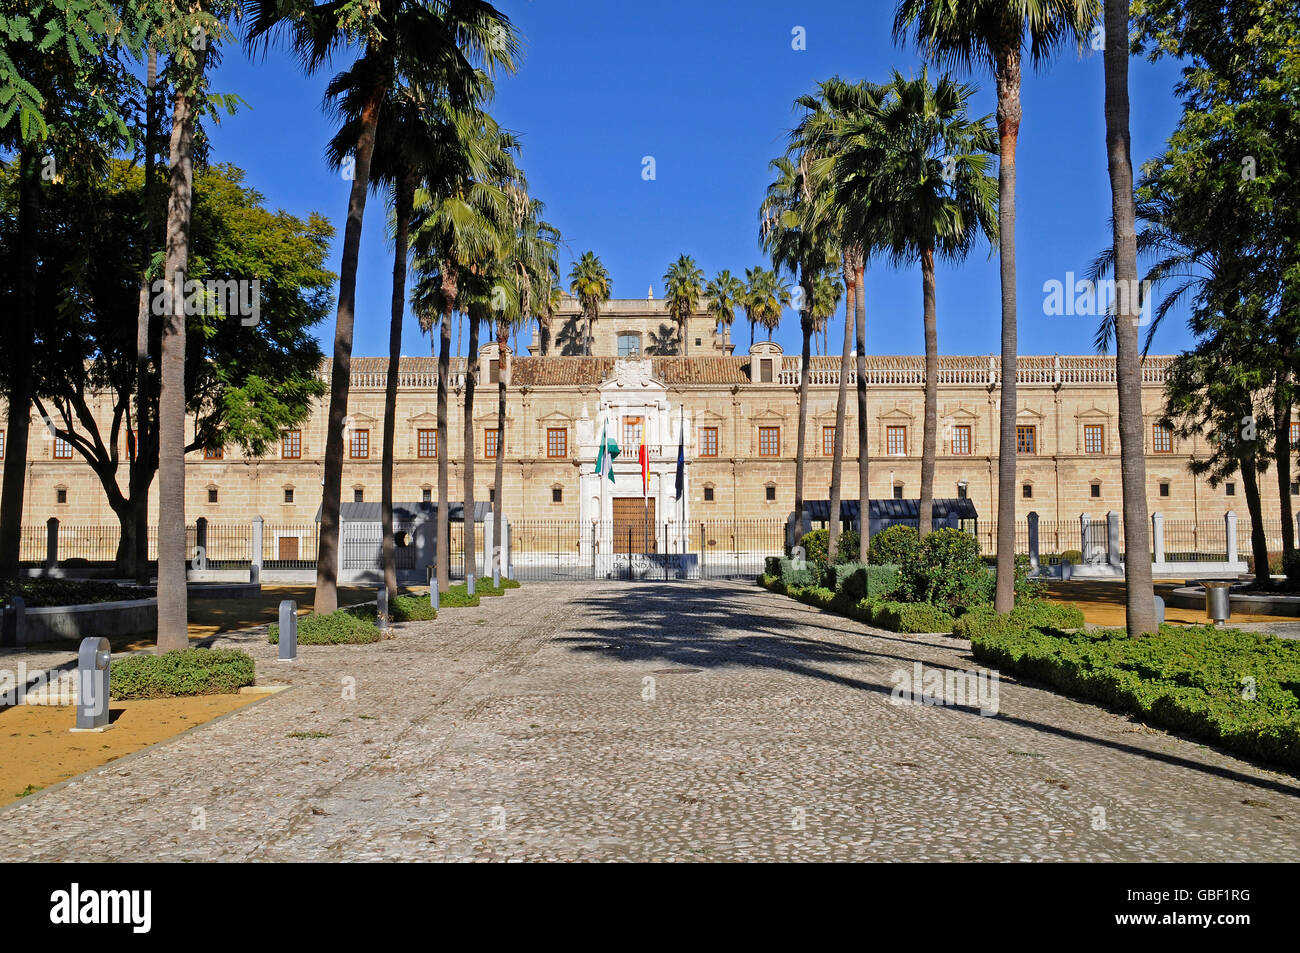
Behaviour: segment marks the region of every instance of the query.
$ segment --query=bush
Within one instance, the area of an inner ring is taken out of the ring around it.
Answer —
[[[901,590],[908,599],[944,608],[947,612],[962,611],[972,606],[988,601],[990,592],[989,573],[980,557],[978,540],[972,535],[954,528],[943,528],[930,533],[920,543],[916,551],[901,564],[902,581]]]
[[[1052,603],[1036,599],[1030,599],[1018,603],[1006,618],[1010,625],[1018,627],[1037,627],[1063,630],[1080,629],[1086,625],[1082,611],[1074,605]],[[993,624],[999,618],[992,605],[981,605],[971,609],[957,620],[953,633],[959,637],[972,638],[973,633]]]
[[[804,563],[782,557],[780,561],[780,575],[783,585],[788,589],[803,588],[813,585],[817,582],[811,567]]]
[[[854,602],[869,597],[882,600],[893,594],[902,585],[899,567],[895,565],[875,565],[854,563],[834,568],[835,589],[844,591]],[[830,588],[829,579],[825,584]]]
[[[124,700],[235,693],[242,687],[252,685],[255,679],[254,660],[246,652],[230,649],[191,648],[157,655],[135,654],[116,659],[110,665],[110,695],[113,700]]]
[[[802,548],[805,560],[811,565],[824,566],[829,562],[829,529],[816,529],[806,533],[800,538],[799,545]],[[857,559],[860,541],[857,532],[852,530],[843,530],[839,536],[836,560],[837,564],[850,562]]]
[[[1124,630],[1067,633],[998,616],[979,626],[974,612],[969,616],[973,654],[978,661],[1051,684],[1069,693],[1133,712],[1143,719],[1253,757],[1296,768],[1300,762],[1300,642],[1254,633],[1205,627],[1183,628],[1163,625],[1159,634],[1130,638]],[[1249,683],[1254,692],[1242,690]]]
[[[376,622],[374,606],[356,606],[340,609],[328,614],[311,614],[300,618],[298,624],[298,644],[303,645],[362,644],[377,642],[382,637]],[[268,630],[268,641],[272,644],[279,644],[279,628],[277,623],[272,623]]]
[[[406,594],[400,594],[391,599],[389,607],[390,615],[393,622],[401,623],[413,621],[427,621],[435,619],[437,614],[433,608],[429,597]]]
[[[938,607],[922,603],[883,602],[876,605],[873,612],[873,624],[899,633],[952,633],[955,621],[951,615]]]
[[[480,595],[478,591],[472,596],[469,595],[466,583],[450,586],[447,590],[439,592],[439,608],[471,607],[480,605]]]
[[[0,579],[0,608],[9,606],[16,595],[22,597],[27,608],[62,606],[134,600],[154,597],[153,591],[104,582],[61,579],[8,579]]]
[[[893,564],[903,566],[910,560],[919,548],[919,536],[916,528],[904,525],[894,525],[871,537],[869,549],[869,563],[877,565]]]

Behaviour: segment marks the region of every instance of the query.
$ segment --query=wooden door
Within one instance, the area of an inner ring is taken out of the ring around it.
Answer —
[[[656,515],[655,500],[649,498],[648,503],[640,497],[626,497],[612,499],[614,553],[656,553],[655,519]]]
[[[278,542],[278,558],[282,561],[296,561],[299,557],[299,540],[297,537],[285,536],[280,536]]]

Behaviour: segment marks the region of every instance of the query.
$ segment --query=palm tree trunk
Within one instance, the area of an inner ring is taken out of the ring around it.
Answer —
[[[682,357],[688,356],[688,350],[689,344],[687,339],[688,327],[688,323],[684,318],[680,325],[679,331],[682,348]]]
[[[1293,511],[1290,493],[1291,471],[1291,454],[1290,429],[1292,417],[1291,401],[1292,397],[1289,377],[1283,369],[1277,373],[1274,392],[1274,408],[1276,420],[1274,454],[1279,494],[1284,566],[1288,565],[1288,561],[1296,549]]]
[[[170,145],[170,190],[167,213],[164,281],[167,306],[163,319],[161,343],[158,424],[159,456],[158,578],[157,593],[157,645],[159,652],[182,650],[188,647],[185,488],[186,403],[185,386],[186,313],[183,286],[187,272],[193,190],[192,167],[193,130],[197,93],[180,89],[176,91]]]
[[[802,314],[801,327],[802,332],[801,367],[799,393],[796,470],[795,475],[795,535],[790,545],[796,545],[802,538],[807,529],[804,520],[804,491],[806,460],[806,438],[808,407],[809,373],[811,362],[811,349],[812,325],[810,312],[806,310]],[[811,298],[810,289],[805,289],[810,308]]]
[[[854,278],[847,254],[845,255],[844,274],[846,291],[845,326],[843,345],[839,373],[830,494],[828,562],[835,563],[838,553],[838,537],[840,533],[840,517],[847,395],[847,384],[853,340],[855,293]]]
[[[1256,586],[1271,587],[1272,583],[1266,535],[1264,531],[1262,505],[1255,455],[1252,453],[1240,461],[1243,490],[1251,523],[1251,544]]]
[[[474,397],[477,375],[477,354],[480,321],[476,315],[467,312],[465,318],[469,326],[469,348],[467,353],[464,392],[464,408],[463,518],[465,579],[477,578],[474,511],[475,507],[475,489],[474,485],[475,467]],[[500,454],[500,442],[496,451]]]
[[[380,109],[385,90],[377,85],[361,112],[361,126],[355,151],[355,175],[351,186],[343,247],[335,332],[326,442],[314,609],[319,615],[337,610],[337,583],[340,512],[346,417],[350,388],[350,363],[354,330],[356,279],[365,205],[369,188],[369,173]]]
[[[1115,325],[1116,367],[1126,563],[1126,627],[1130,637],[1157,631],[1155,612],[1147,499],[1141,363],[1138,327],[1139,309],[1135,209],[1129,126],[1130,114],[1128,81],[1129,48],[1121,39],[1128,37],[1129,0],[1105,0],[1105,30],[1108,37],[1121,38],[1120,42],[1108,42],[1104,53],[1106,138],[1112,195],[1115,281],[1118,293]]]
[[[449,584],[449,550],[450,544],[449,511],[448,385],[450,366],[452,307],[455,295],[455,278],[449,262],[444,262],[442,272],[445,297],[448,286],[452,289],[451,296],[445,298],[444,311],[440,325],[440,348],[438,357],[437,426],[438,504],[436,519],[437,544],[435,556],[437,583],[440,592],[445,592]]]
[[[148,487],[152,480],[152,460],[146,460],[144,447],[154,447],[151,384],[149,372],[151,325],[148,269],[156,230],[155,202],[156,174],[155,141],[158,127],[157,52],[151,41],[147,52],[146,125],[144,137],[145,165],[143,191],[145,240],[142,244],[136,343],[136,408],[134,425],[129,443],[128,490],[133,545],[118,571],[125,576],[132,576],[139,585],[148,584]]]
[[[384,582],[390,601],[397,592],[397,584],[393,516],[393,492],[395,457],[396,404],[400,369],[402,327],[405,310],[408,237],[416,181],[413,175],[402,176],[395,190],[395,220],[393,281],[389,341],[389,357],[386,377],[384,423],[381,471],[381,496],[382,548]]]
[[[508,332],[508,325],[503,322],[498,322],[498,446],[494,475],[495,497],[492,508],[494,517],[493,524],[493,538],[490,545],[494,565],[499,565],[502,577],[506,575],[508,567],[503,561],[504,485],[504,461],[506,441],[507,373],[506,339]]]
[[[869,501],[869,466],[867,401],[865,352],[866,340],[865,277],[865,257],[863,249],[855,249],[853,262],[857,292],[855,300],[857,357],[856,362],[857,379],[856,384],[858,419],[860,528],[859,561],[866,563],[870,542]]]
[[[925,355],[923,445],[918,515],[918,531],[921,538],[929,534],[933,525],[933,494],[937,447],[937,405],[938,371],[937,321],[935,295],[935,269],[933,248],[925,248],[921,256],[923,283],[923,312]]]
[[[997,564],[995,607],[999,614],[1009,613],[1014,606],[1014,570],[1016,503],[1017,337],[1018,332],[1015,228],[1016,222],[1016,151],[1022,112],[1020,95],[1021,75],[1020,38],[1017,30],[1014,45],[1000,51],[996,72],[999,143],[999,244],[1002,323],[996,554]]]
[[[39,156],[35,146],[28,145],[20,153],[20,190],[17,245],[19,250],[18,301],[13,351],[4,357],[11,370],[10,388],[7,397],[6,443],[3,470],[3,493],[0,502],[0,577],[18,576],[32,397],[34,338],[37,321],[38,227],[40,200]]]

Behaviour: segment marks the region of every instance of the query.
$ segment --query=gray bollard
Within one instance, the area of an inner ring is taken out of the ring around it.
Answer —
[[[494,560],[492,582],[494,588],[499,589],[501,584],[500,579],[500,571],[499,562]]]
[[[381,631],[386,631],[390,628],[389,607],[388,593],[386,585],[381,584],[378,588],[377,593],[377,623]]]
[[[20,596],[15,596],[8,607],[3,611],[2,630],[0,634],[0,645],[7,647],[21,647],[25,645],[25,600]]]
[[[439,610],[440,606],[440,595],[436,573],[431,575],[430,584],[430,599],[432,608],[435,612]]]
[[[475,573],[469,570],[466,575],[467,594],[472,597],[475,593]]]
[[[76,709],[76,722],[72,732],[101,732],[111,728],[109,705],[110,674],[111,654],[108,640],[101,637],[86,637],[81,642],[78,655],[78,699]]]
[[[1165,600],[1160,596],[1155,594],[1154,599],[1155,618],[1158,625],[1163,625],[1165,622]]]
[[[1208,581],[1203,584],[1205,592],[1207,616],[1215,626],[1222,626],[1230,617],[1230,582]]]
[[[297,657],[298,620],[296,602],[292,600],[282,600],[279,607],[279,648],[278,661],[294,661]]]

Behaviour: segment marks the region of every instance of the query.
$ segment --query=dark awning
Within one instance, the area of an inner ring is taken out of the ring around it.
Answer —
[[[919,516],[919,499],[873,499],[868,502],[871,521],[884,520],[894,521],[907,520],[917,520]],[[978,515],[972,500],[968,498],[933,499],[933,519],[938,520],[956,519],[960,520],[977,519]],[[830,500],[807,500],[804,507],[812,521],[827,522],[830,518]],[[858,522],[860,514],[859,500],[841,500],[841,520]]]
[[[343,502],[340,506],[340,517],[342,522],[370,522],[377,523],[381,521],[381,503],[377,501]],[[399,503],[395,502],[393,506],[394,520],[398,522],[418,522],[436,519],[438,506],[435,502]],[[449,522],[464,522],[464,504],[460,501],[452,501],[448,503]],[[475,501],[474,522],[482,523],[491,509],[491,504],[485,501]],[[315,519],[319,522],[322,514],[318,508]]]

